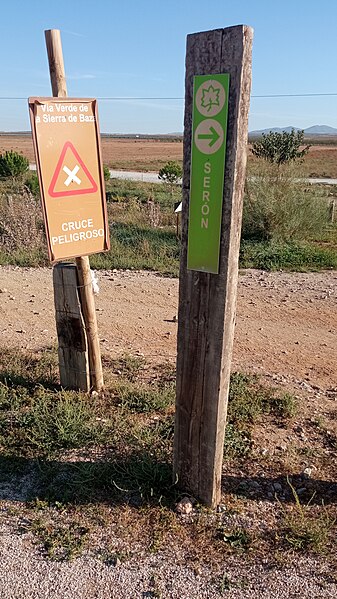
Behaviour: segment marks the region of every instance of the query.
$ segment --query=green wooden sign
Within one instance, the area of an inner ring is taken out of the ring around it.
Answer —
[[[212,273],[219,273],[219,258],[224,178],[229,85],[229,74],[194,76],[191,172],[187,264],[188,269]]]

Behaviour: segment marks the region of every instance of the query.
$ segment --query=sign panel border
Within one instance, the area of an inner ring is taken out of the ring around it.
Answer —
[[[48,194],[48,186],[43,183],[41,163],[37,134],[34,108],[38,104],[43,104],[44,102],[53,103],[68,103],[72,104],[83,103],[91,103],[94,117],[95,135],[95,145],[98,161],[99,182],[101,193],[101,204],[104,226],[104,248],[96,251],[85,252],[81,251],[79,255],[83,256],[110,251],[109,227],[105,191],[105,186],[101,146],[97,99],[93,98],[54,97],[39,97],[33,96],[28,98],[29,113],[36,164],[36,168],[39,182],[42,208],[45,227],[49,259],[52,265],[63,260],[78,258],[79,253],[69,255],[65,257],[55,259],[52,249],[49,226],[46,207],[46,194]],[[65,192],[64,196],[68,195]]]
[[[201,75],[193,75],[193,84],[192,125],[189,212],[187,262],[187,269],[214,274],[219,274],[220,243],[222,224],[222,214],[224,194],[224,179],[227,145],[227,130],[230,77],[229,73],[212,73]],[[211,86],[200,94],[201,89],[207,82],[219,84],[219,90]],[[203,99],[208,100],[203,105]]]

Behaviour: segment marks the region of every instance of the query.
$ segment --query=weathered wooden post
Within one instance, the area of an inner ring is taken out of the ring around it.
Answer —
[[[76,259],[80,297],[83,314],[83,318],[87,337],[91,388],[97,391],[101,390],[104,385],[96,316],[94,296],[93,293],[89,257],[87,256],[81,256]],[[53,96],[58,97],[68,97],[60,32],[59,30],[46,30],[45,35],[48,57],[52,90]],[[71,382],[74,377],[69,372]],[[59,293],[58,288],[54,292]]]
[[[182,241],[179,299],[176,414],[174,452],[174,472],[180,486],[213,508],[220,500],[223,448],[235,321],[238,262],[247,148],[248,117],[251,82],[251,57],[253,30],[248,26],[239,26],[193,34],[187,37],[185,99]]]
[[[103,378],[92,279],[88,254],[110,250],[103,168],[101,156],[97,106],[96,99],[68,98],[64,68],[60,34],[58,30],[45,31],[53,98],[29,98],[29,109],[45,225],[49,257],[52,263],[67,259],[76,259],[76,265],[60,264],[54,269],[53,276],[57,331],[59,340],[59,352],[61,384],[66,387],[81,389],[85,391],[103,389]]]

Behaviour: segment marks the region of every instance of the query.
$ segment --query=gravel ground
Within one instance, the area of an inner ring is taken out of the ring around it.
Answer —
[[[1,565],[0,576],[0,599],[141,599],[147,598],[174,599],[219,599],[224,596],[228,599],[283,599],[297,597],[316,599],[335,598],[337,594],[336,578],[330,577],[329,573],[321,562],[303,558],[297,559],[292,565],[282,568],[265,563],[255,564],[250,563],[245,555],[227,560],[222,573],[215,576],[205,568],[196,573],[187,566],[175,564],[162,553],[143,560],[134,560],[115,566],[107,566],[98,560],[86,555],[72,562],[58,563],[47,561],[41,555],[37,547],[31,544],[30,534],[13,535],[9,527],[3,526],[0,530],[1,537],[0,558]]]

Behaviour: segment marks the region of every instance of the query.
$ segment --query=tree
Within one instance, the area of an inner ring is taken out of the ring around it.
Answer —
[[[29,162],[27,158],[20,154],[16,152],[12,151],[6,151],[5,153],[0,155],[0,178],[7,178],[11,177],[13,178],[21,176],[29,170]]]
[[[182,169],[179,163],[174,161],[170,161],[164,165],[159,171],[158,175],[159,179],[163,181],[171,184],[175,184],[179,183],[182,176]]]
[[[262,137],[252,144],[252,152],[254,156],[264,159],[279,166],[288,162],[302,159],[307,153],[310,147],[309,144],[302,149],[299,148],[304,145],[304,130],[295,131],[293,128],[290,132],[283,131],[282,133],[270,131],[268,134],[262,133]]]

